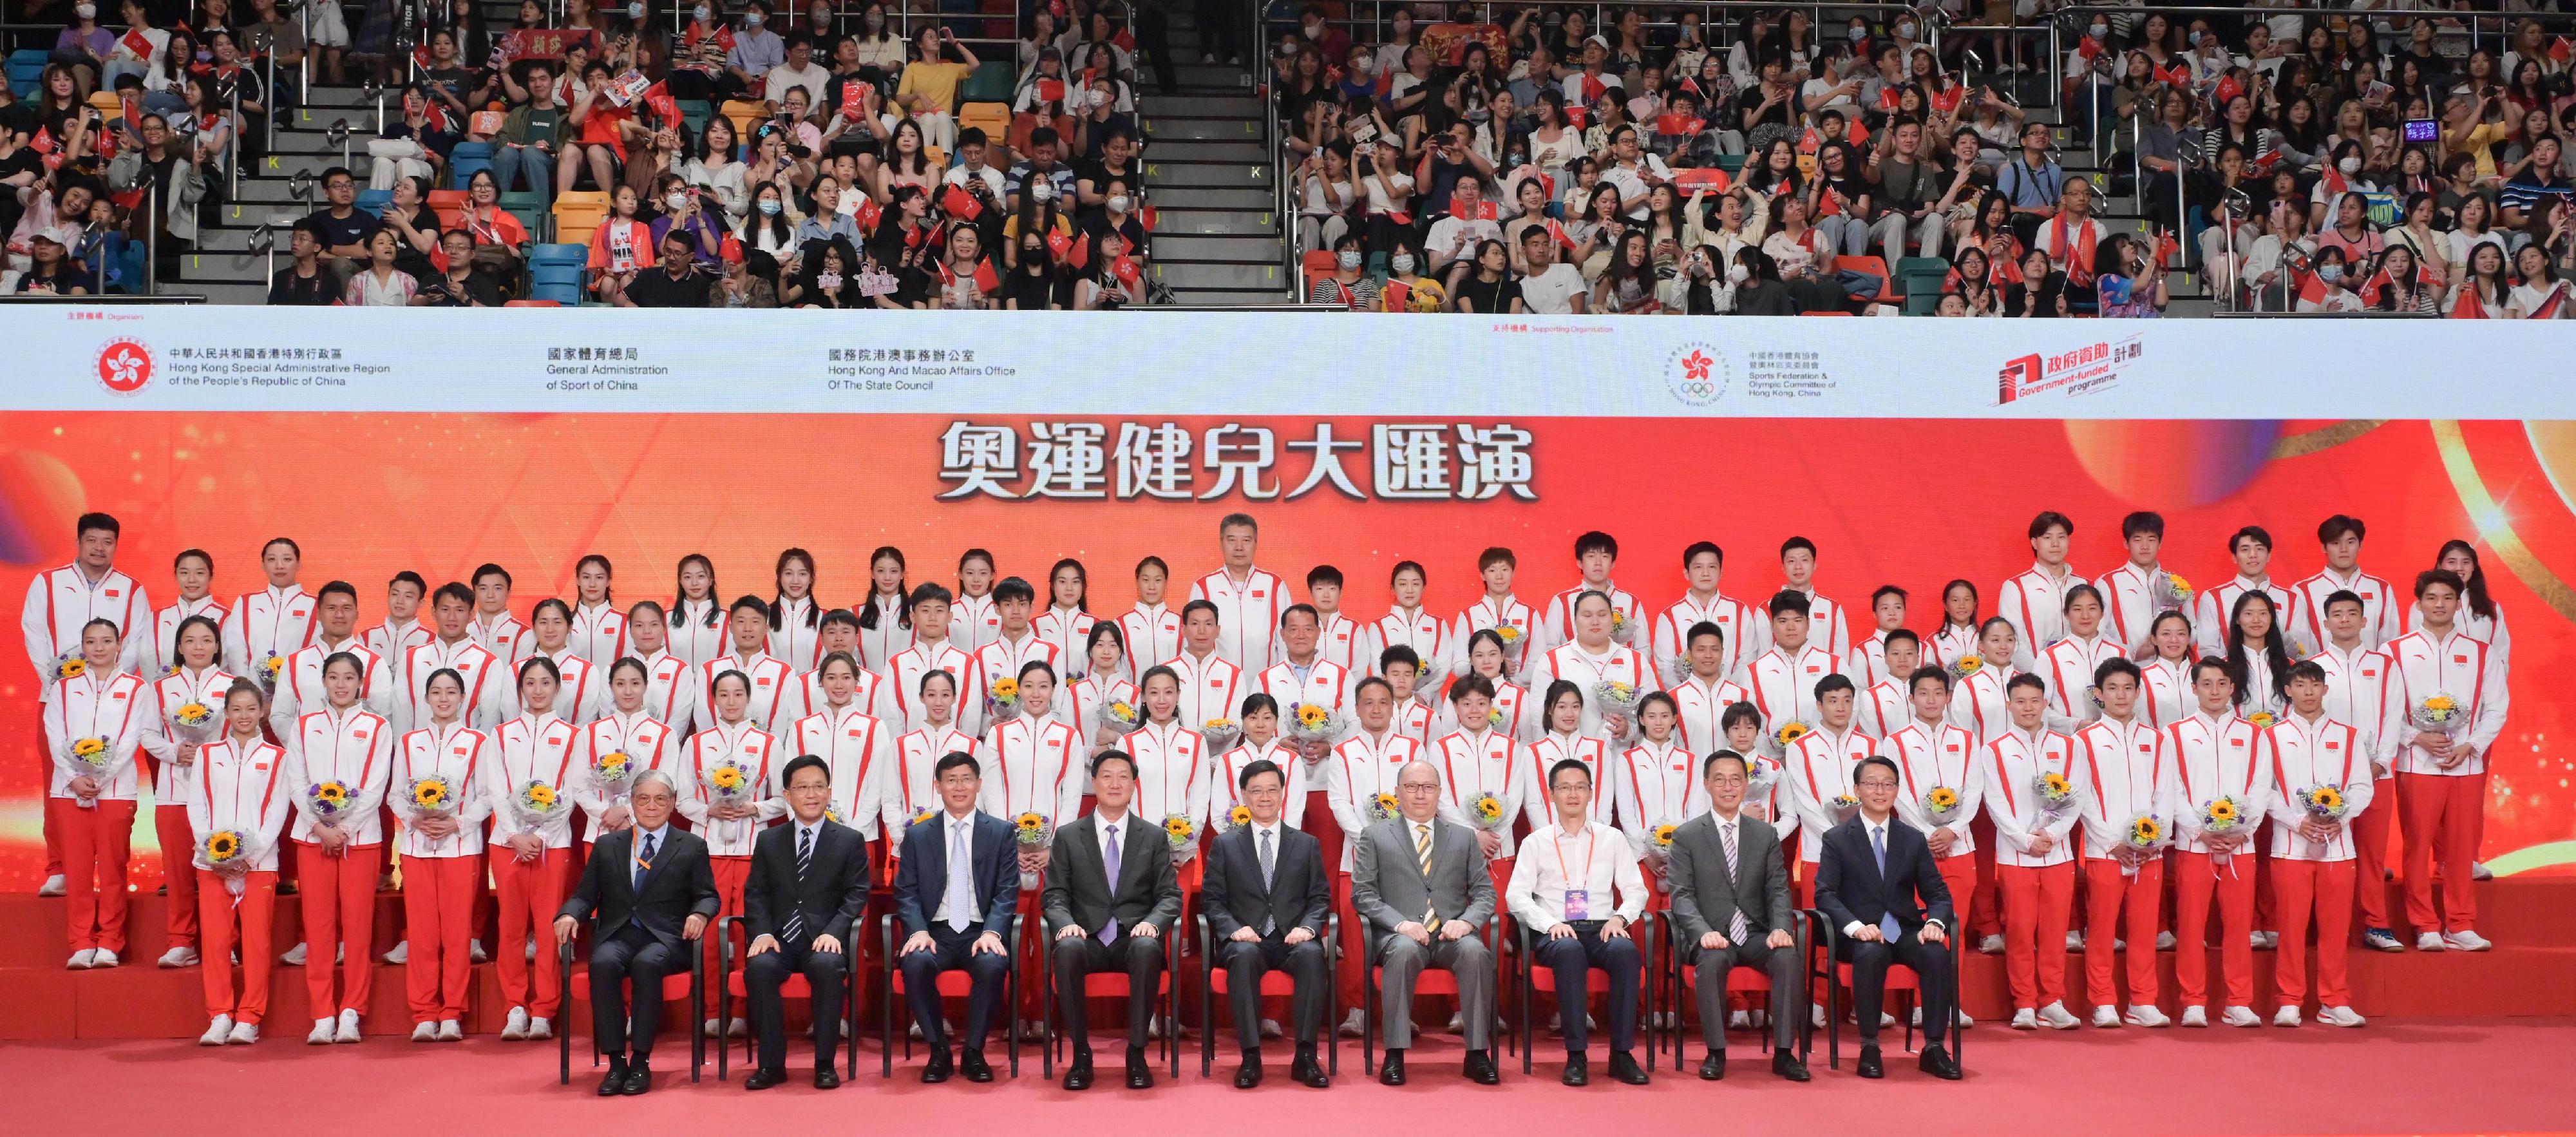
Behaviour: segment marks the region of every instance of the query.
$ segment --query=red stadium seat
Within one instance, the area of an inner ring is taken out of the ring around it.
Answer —
[[[735,963],[741,957],[747,967],[749,933],[738,916],[721,918],[717,927],[724,982],[718,993],[717,1020],[728,1023],[733,1019],[732,1006],[734,999],[749,1000],[745,971]],[[840,1013],[855,1027],[858,1014],[859,954],[853,945],[846,945],[843,954],[847,968],[845,1003]],[[781,985],[781,999],[813,1000],[812,984],[802,973],[791,973]],[[856,1077],[857,1051],[854,1034],[845,1031],[842,1040],[848,1051],[849,1077]],[[719,1081],[727,1081],[728,1053],[720,1041],[717,1049]],[[746,1065],[754,1063],[753,1039],[747,1031],[744,1041]],[[811,1012],[817,1016],[831,1012],[818,1004]],[[738,957],[737,932],[743,941]],[[818,1069],[825,1057],[816,1055]]]
[[[908,989],[898,961],[895,917],[890,912],[880,917],[880,932],[884,946],[885,984],[880,1006],[881,1076],[891,1076],[898,1015],[909,1005],[902,997]],[[1019,970],[1015,965],[1008,973],[1004,997],[1012,1019],[1006,1028],[1009,1070],[1014,1077],[1018,1076],[1020,1039],[1019,1000]],[[936,989],[942,1000],[967,998],[971,993],[972,976],[963,971],[946,971],[937,976]],[[1012,915],[1010,932],[1002,937],[1011,958],[1017,961],[1019,949],[1018,915]],[[910,1035],[907,1029],[903,1044],[908,1061],[910,1053]]]
[[[1208,920],[1203,912],[1196,919],[1203,972],[1201,1018],[1202,1058],[1201,1071],[1204,1078],[1212,1067],[1216,1033],[1216,996],[1230,993],[1230,974],[1215,962],[1214,951],[1215,943]],[[1329,912],[1327,926],[1321,942],[1327,957],[1327,990],[1323,1031],[1330,1073],[1338,1074],[1338,1041],[1333,1033],[1340,1014],[1338,998],[1339,985],[1330,981],[1337,974],[1340,961],[1340,914]],[[1286,997],[1295,994],[1291,975],[1273,969],[1264,973],[1260,982],[1260,995]]]
[[[1650,982],[1666,982],[1669,995],[1664,1005],[1670,1008],[1670,1034],[1675,1070],[1683,1069],[1683,1014],[1695,1002],[1683,996],[1699,988],[1697,965],[1682,952],[1669,910],[1655,913],[1668,947],[1669,970],[1665,975],[1650,977]],[[1768,975],[1757,968],[1738,966],[1727,972],[1726,991],[1730,994],[1767,994],[1772,990]],[[1812,965],[1809,954],[1813,947],[1808,924],[1801,913],[1794,950],[1803,964]],[[1811,1051],[1811,1033],[1802,1023],[1799,1028],[1800,1057]],[[1772,1034],[1767,1029],[1762,1034],[1764,1051],[1770,1050]],[[1650,1058],[1654,1047],[1650,1040]]]
[[[691,964],[686,972],[665,976],[659,997],[665,1002],[684,998],[689,1002],[688,1025],[691,1041],[691,1082],[699,1081],[706,1054],[702,1017],[705,1006],[703,984],[705,954],[692,943],[689,949]],[[568,942],[560,946],[560,973],[563,978],[563,1023],[554,1029],[559,1042],[560,1082],[570,1083],[574,1007],[590,1002],[590,970],[586,962],[576,965],[575,944]],[[626,987],[630,1002],[634,995],[631,978]],[[593,1059],[596,1066],[598,1053],[594,1037]]]

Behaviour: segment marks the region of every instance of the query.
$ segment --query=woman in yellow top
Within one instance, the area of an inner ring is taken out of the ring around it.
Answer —
[[[981,62],[944,27],[925,27],[916,37],[917,59],[904,67],[895,97],[905,112],[920,124],[929,143],[944,155],[955,151],[955,112],[961,83]],[[962,62],[953,61],[948,55],[952,51]]]

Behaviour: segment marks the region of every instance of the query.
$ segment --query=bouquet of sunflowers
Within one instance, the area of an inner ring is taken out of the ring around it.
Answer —
[[[1763,740],[1781,756],[1785,756],[1798,740],[1812,733],[1814,729],[1811,725],[1801,720],[1792,719],[1783,723]]]
[[[2075,802],[2071,780],[2064,773],[2055,771],[2043,771],[2033,778],[2032,788],[2041,805],[2044,816],[2053,817],[2072,807]]]
[[[1094,730],[1106,730],[1119,737],[1130,734],[1141,727],[1144,723],[1142,712],[1134,703],[1123,700],[1110,700],[1099,705],[1094,714]]]
[[[1019,684],[1015,677],[995,678],[988,687],[986,702],[989,716],[996,719],[1008,719],[1019,714]]]
[[[2169,845],[2169,836],[2163,823],[2151,813],[2142,812],[2132,816],[2122,830],[2122,844],[2142,856]],[[2134,877],[2138,871],[2136,862],[2122,862],[2121,867],[2123,877]]]
[[[523,830],[533,831],[564,809],[564,798],[555,786],[542,780],[530,780],[519,787],[512,799],[513,810],[521,819]]]
[[[2319,821],[2335,825],[2341,825],[2351,804],[2340,786],[2329,784],[2320,784],[2297,791],[2297,800],[2308,814]],[[2320,848],[2326,843],[2319,841]]]
[[[1468,813],[1481,829],[1494,830],[1506,826],[1509,821],[1503,804],[1492,792],[1480,792],[1468,801]]]
[[[2466,730],[2468,717],[2459,700],[2447,692],[2436,691],[2417,701],[2409,713],[2409,723],[2419,730],[2456,737]]]
[[[265,693],[273,695],[288,660],[273,651],[255,668],[255,677]]]
[[[2180,611],[2189,605],[2194,595],[2193,587],[2183,578],[2175,573],[2165,572],[2150,582],[2153,602],[2159,611]]]
[[[307,788],[305,798],[308,810],[317,823],[336,826],[341,823],[354,806],[354,796],[347,785],[335,779],[321,782]]]
[[[1196,825],[1185,815],[1174,813],[1165,815],[1161,822],[1161,827],[1172,849],[1176,852],[1189,848],[1197,837]]]
[[[108,740],[103,737],[92,736],[78,739],[71,746],[71,757],[89,776],[100,781],[102,791],[108,772],[115,762]],[[75,803],[81,808],[95,808],[96,798],[75,798]]]
[[[2277,717],[2268,711],[2258,711],[2246,717],[2248,723],[2259,730],[2269,729],[2277,723]]]
[[[1240,725],[1233,719],[1221,715],[1206,719],[1197,729],[1207,750],[1213,752],[1221,749],[1240,732]]]
[[[1828,805],[1837,824],[1849,819],[1857,813],[1860,803],[1854,795],[1849,793],[1840,793],[1830,799]]]
[[[633,780],[641,771],[630,755],[620,749],[598,753],[591,762],[590,775],[594,786],[599,789],[603,797],[613,799],[622,797]]]
[[[1369,803],[1369,817],[1372,822],[1386,821],[1401,815],[1398,799],[1394,794],[1381,792],[1375,795]]]
[[[754,774],[733,758],[727,758],[705,770],[702,778],[710,804],[725,806],[742,806],[751,803],[756,791]],[[717,823],[726,827],[725,832],[729,837],[740,831],[734,828],[739,822],[725,821]]]
[[[1516,668],[1526,648],[1526,637],[1516,625],[1501,622],[1492,629],[1502,643],[1507,667]]]
[[[444,775],[433,774],[409,780],[403,796],[404,812],[415,821],[452,814],[462,806],[463,799],[453,784]]]
[[[2250,824],[2245,804],[2232,795],[2220,795],[2204,805],[2200,811],[2202,827],[2206,834],[2222,836],[2232,835]],[[2214,866],[2230,865],[2231,855],[2228,851],[2210,850],[2209,857]]]
[[[66,653],[57,657],[50,670],[50,679],[54,683],[83,676],[87,673],[88,665],[80,653],[76,651]]]
[[[1025,866],[1035,863],[1027,859],[1037,850],[1045,847],[1052,837],[1052,820],[1046,815],[1033,810],[1020,813],[1013,818],[1014,835],[1022,860],[1021,884],[1024,888],[1036,885],[1038,874]]]
[[[247,875],[256,859],[246,834],[236,829],[224,829],[209,833],[198,844],[197,861],[221,877],[227,892],[237,900],[244,894]]]
[[[170,719],[174,734],[181,741],[202,745],[212,739],[218,728],[217,717],[212,707],[199,700],[192,699],[171,713]]]
[[[1219,820],[1219,832],[1225,832],[1251,823],[1252,815],[1247,805],[1236,804],[1222,814]]]
[[[1984,662],[1980,654],[1969,653],[1961,656],[1950,664],[1948,669],[1954,680],[1962,680],[1983,670]]]
[[[1635,684],[1612,680],[1604,680],[1595,685],[1592,693],[1605,716],[1617,716],[1625,719],[1633,726],[1644,692]]]
[[[1341,715],[1320,704],[1293,703],[1282,725],[1286,734],[1296,741],[1330,743],[1342,733],[1344,725]]]
[[[1963,796],[1956,788],[1945,786],[1934,786],[1922,797],[1922,803],[1927,819],[1937,826],[1949,824],[1963,803]]]

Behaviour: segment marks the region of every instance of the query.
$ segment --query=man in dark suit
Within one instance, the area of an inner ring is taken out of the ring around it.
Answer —
[[[569,944],[583,919],[598,913],[589,963],[595,1042],[610,1064],[597,1090],[601,1096],[644,1094],[650,1087],[649,1057],[660,1018],[662,979],[687,968],[706,927],[720,908],[704,841],[669,825],[678,798],[674,781],[659,770],[638,775],[629,794],[633,826],[602,836],[596,844],[579,883],[560,911],[555,927],[559,943]],[[629,1010],[623,986],[630,979],[638,996]]]
[[[1954,917],[1950,897],[1922,834],[1897,820],[1893,811],[1899,776],[1895,763],[1875,754],[1859,762],[1853,776],[1860,807],[1857,815],[1829,830],[1823,838],[1816,889],[1817,905],[1840,934],[1837,957],[1852,964],[1852,986],[1863,1045],[1856,1072],[1869,1079],[1884,1076],[1877,1040],[1887,967],[1900,963],[1915,971],[1920,982],[1926,1043],[1918,1060],[1921,1069],[1943,1079],[1960,1079],[1960,1069],[1941,1044],[1952,1018],[1953,964],[1947,947]]]
[[[1412,1006],[1417,982],[1426,966],[1449,970],[1456,982],[1466,1044],[1463,1074],[1481,1085],[1500,1081],[1490,1048],[1496,986],[1494,960],[1479,932],[1496,914],[1496,892],[1475,830],[1440,819],[1441,785],[1439,768],[1416,759],[1397,771],[1399,813],[1354,835],[1351,899],[1355,916],[1366,922],[1371,954],[1383,971],[1380,1009],[1385,1057],[1378,1074],[1383,1085],[1406,1085],[1404,1055],[1413,1042]]]
[[[1215,939],[1214,960],[1228,971],[1230,1001],[1242,1059],[1235,1081],[1237,1088],[1255,1088],[1264,1076],[1259,1046],[1260,984],[1265,971],[1284,970],[1292,979],[1291,1007],[1296,1048],[1290,1077],[1314,1088],[1327,1088],[1330,1080],[1316,1059],[1316,1038],[1330,976],[1323,938],[1331,900],[1317,838],[1284,824],[1285,773],[1271,760],[1253,760],[1239,773],[1240,796],[1251,820],[1219,835],[1211,845],[1201,901]]]
[[[830,821],[826,815],[831,793],[829,764],[820,756],[802,755],[787,764],[782,780],[791,814],[790,822],[759,834],[745,894],[745,925],[748,936],[745,981],[753,1026],[758,1038],[758,1066],[744,1083],[749,1090],[768,1089],[784,1082],[785,1032],[781,988],[791,974],[804,974],[811,990],[816,1051],[815,1085],[820,1089],[836,1089],[841,1080],[835,1066],[841,1017],[845,1013],[852,930],[865,908],[871,881],[865,844],[854,829]]]
[[[944,809],[907,828],[892,891],[897,922],[908,937],[898,951],[910,1012],[930,1043],[930,1059],[921,1076],[924,1083],[944,1082],[953,1070],[936,980],[942,972],[964,970],[970,977],[962,1066],[969,1082],[990,1082],[994,1075],[983,1054],[993,1010],[1008,977],[1011,959],[1005,938],[1019,894],[1016,838],[1010,823],[975,808],[980,794],[980,768],[972,754],[951,751],[936,763],[934,778]]]
[[[1158,825],[1129,810],[1136,780],[1133,757],[1112,749],[1092,759],[1095,812],[1058,829],[1050,855],[1042,904],[1066,1029],[1074,1043],[1074,1057],[1063,1083],[1068,1090],[1087,1089],[1093,1081],[1093,1061],[1087,1035],[1085,976],[1096,971],[1123,970],[1130,980],[1127,1087],[1148,1088],[1154,1083],[1145,1045],[1164,956],[1162,936],[1169,933],[1181,910],[1181,895],[1168,839]]]
[[[1799,1016],[1801,960],[1796,952],[1789,884],[1777,830],[1765,821],[1740,812],[1748,786],[1746,759],[1735,751],[1721,749],[1703,761],[1703,776],[1712,811],[1690,819],[1675,830],[1668,856],[1672,914],[1678,958],[1697,967],[1697,1004],[1707,1052],[1699,1069],[1700,1078],[1713,1081],[1725,1076],[1725,985],[1731,969],[1741,966],[1766,970],[1771,982],[1770,1021],[1774,1034],[1773,1071],[1782,1077],[1803,1083],[1810,1076],[1795,1050],[1795,1025]]]

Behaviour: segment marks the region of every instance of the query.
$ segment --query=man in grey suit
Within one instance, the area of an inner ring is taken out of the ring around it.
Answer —
[[[1256,1088],[1264,1076],[1259,1043],[1261,980],[1266,971],[1283,971],[1292,978],[1291,1005],[1295,1046],[1290,1078],[1313,1088],[1327,1088],[1330,1080],[1317,1060],[1316,1041],[1332,977],[1323,939],[1332,902],[1318,839],[1284,823],[1285,772],[1268,759],[1254,759],[1239,774],[1239,792],[1250,819],[1217,836],[1209,846],[1201,903],[1215,938],[1214,963],[1225,970],[1242,1059],[1235,1081],[1236,1088]]]
[[[1725,1071],[1725,1004],[1727,975],[1737,966],[1765,969],[1771,982],[1770,1023],[1774,1033],[1773,1072],[1791,1081],[1804,1082],[1811,1077],[1795,1050],[1795,1029],[1800,1016],[1802,962],[1795,951],[1789,882],[1776,829],[1764,820],[1740,813],[1749,782],[1745,758],[1733,750],[1720,750],[1703,761],[1704,782],[1712,809],[1678,826],[1668,853],[1672,916],[1679,959],[1696,964],[1698,1010],[1707,1053],[1698,1070],[1702,1080],[1721,1080]]]
[[[1154,1083],[1145,1047],[1165,954],[1164,940],[1181,913],[1182,899],[1169,842],[1160,825],[1129,809],[1136,781],[1133,757],[1112,749],[1092,759],[1095,812],[1057,830],[1048,864],[1042,906],[1067,1034],[1074,1042],[1074,1057],[1063,1083],[1067,1090],[1088,1089],[1094,1076],[1087,1030],[1085,977],[1092,972],[1123,971],[1130,981],[1126,1086],[1147,1089]]]
[[[1379,1077],[1385,1085],[1405,1084],[1403,1057],[1413,1038],[1412,1002],[1418,976],[1426,965],[1448,969],[1456,978],[1468,1049],[1463,1070],[1468,1078],[1490,1086],[1500,1079],[1489,1048],[1495,1005],[1494,958],[1477,932],[1495,913],[1496,896],[1477,835],[1468,828],[1438,819],[1442,782],[1435,766],[1416,760],[1405,765],[1398,774],[1399,816],[1369,826],[1356,838],[1351,892],[1356,915],[1366,923],[1375,962],[1384,967],[1382,1005],[1386,1058]]]

